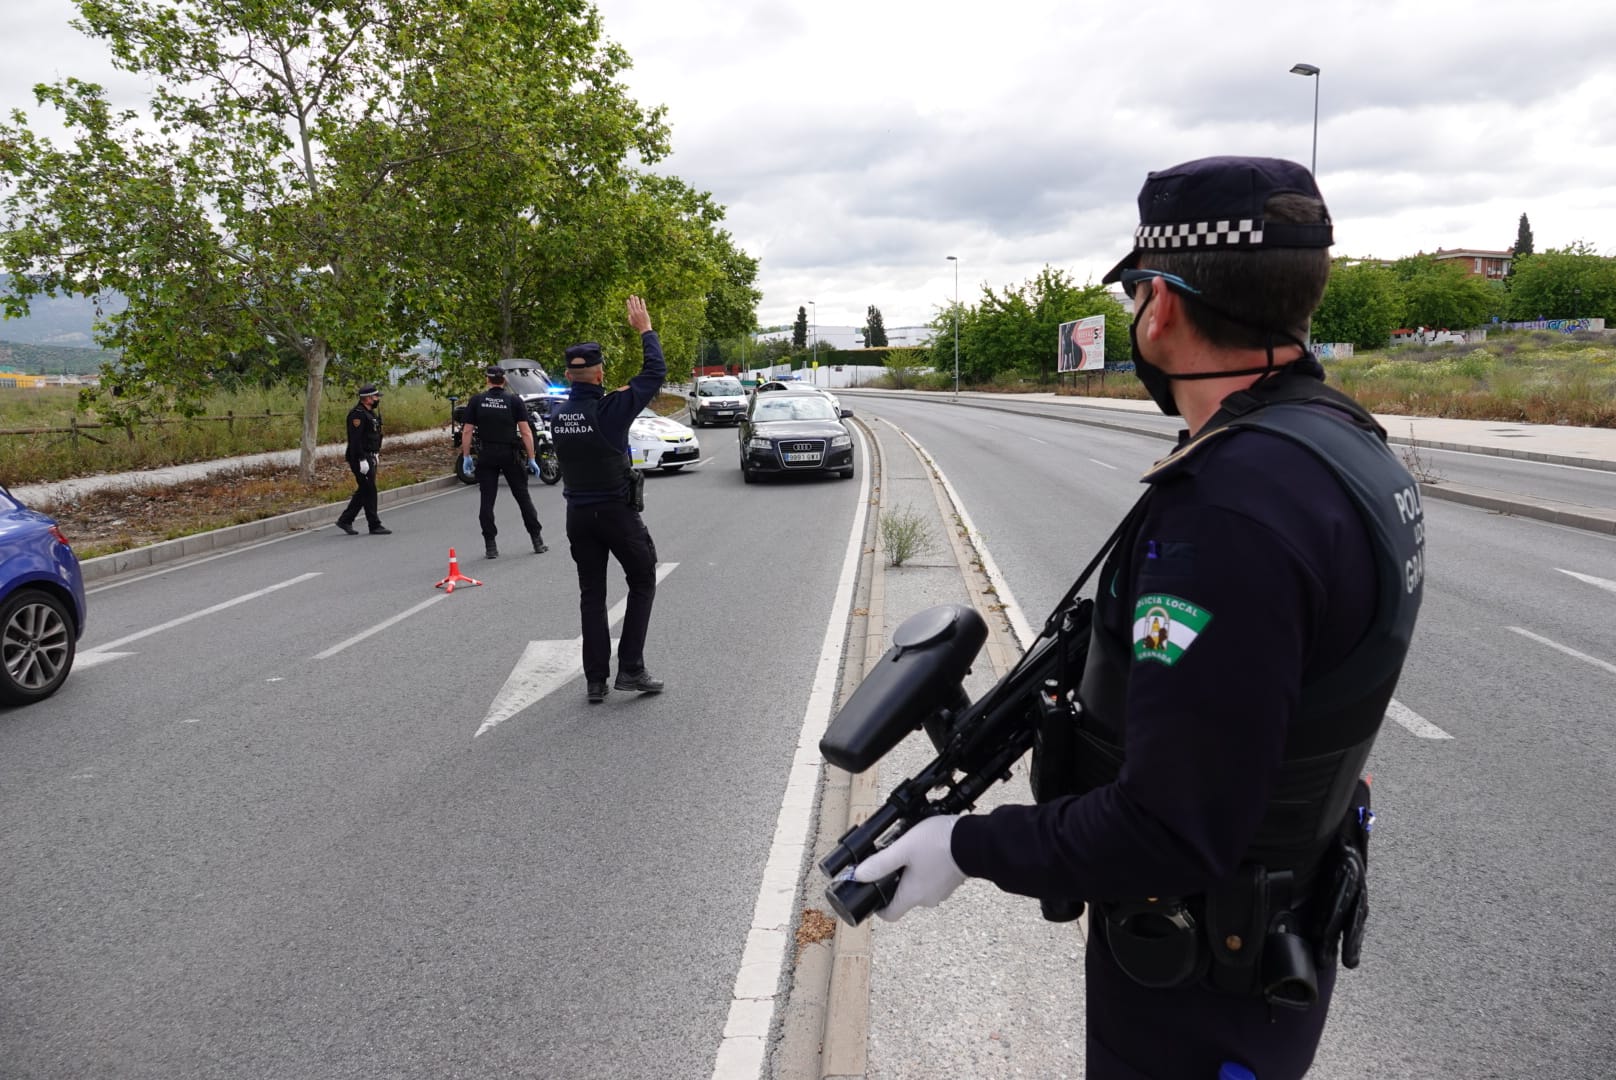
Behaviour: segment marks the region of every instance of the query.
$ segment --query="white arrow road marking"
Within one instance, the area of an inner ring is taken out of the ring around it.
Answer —
[[[582,671],[582,636],[576,638],[530,642],[512,672],[498,692],[474,738],[490,730],[573,679]],[[626,614],[627,596],[609,609],[607,615],[608,627],[617,624]],[[662,563],[657,565],[656,578],[659,585],[679,563]],[[613,638],[612,649],[616,652],[618,640]]]
[[[313,659],[320,660],[326,659],[346,649],[432,605],[447,598],[450,594],[445,591],[412,607],[317,654]]]
[[[77,663],[82,664],[88,659],[88,667],[121,656],[132,655],[129,653],[112,653],[119,647],[211,614],[227,609],[290,586],[321,576],[319,572],[310,572],[288,580],[232,599],[95,647],[78,655]]]
[[[1395,699],[1388,704],[1385,716],[1401,725],[1417,737],[1429,739],[1452,739],[1453,737]]]
[[[1616,581],[1609,580],[1564,569],[1556,568],[1558,572],[1562,573],[1588,584],[1616,593]]]
[[[1616,665],[1581,652],[1519,627],[1511,626],[1505,628],[1517,634],[1540,643],[1565,654],[1616,675]]]

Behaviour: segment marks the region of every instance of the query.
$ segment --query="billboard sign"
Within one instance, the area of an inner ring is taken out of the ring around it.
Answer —
[[[1104,369],[1104,315],[1099,315],[1060,324],[1059,330],[1058,373],[1100,371]]]

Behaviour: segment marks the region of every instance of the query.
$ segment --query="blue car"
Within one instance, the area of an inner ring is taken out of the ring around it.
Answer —
[[[0,706],[26,705],[43,699],[58,691],[70,672],[86,620],[87,608],[82,575],[77,558],[54,519],[24,507],[4,487],[0,487]]]

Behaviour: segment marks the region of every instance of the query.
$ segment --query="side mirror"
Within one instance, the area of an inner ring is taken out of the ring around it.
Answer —
[[[853,410],[846,408],[842,408],[840,411],[840,419],[846,419],[853,418]]]

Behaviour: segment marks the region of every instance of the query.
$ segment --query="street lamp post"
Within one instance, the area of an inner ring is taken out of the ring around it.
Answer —
[[[809,301],[809,306],[813,308],[812,317],[813,336],[812,353],[811,382],[817,386],[817,304],[813,301]]]
[[[959,391],[959,348],[958,325],[959,320],[958,295],[958,260],[956,256],[950,255],[945,258],[954,263],[955,278],[954,301],[954,393],[956,397]]]
[[[1313,132],[1312,156],[1310,171],[1316,176],[1316,162],[1319,96],[1320,68],[1314,65],[1305,63],[1297,63],[1290,69],[1291,73],[1306,77],[1313,77],[1315,81],[1315,102]]]

